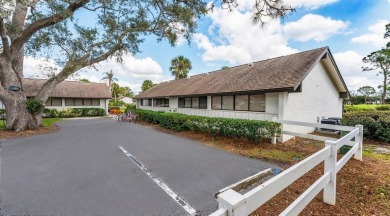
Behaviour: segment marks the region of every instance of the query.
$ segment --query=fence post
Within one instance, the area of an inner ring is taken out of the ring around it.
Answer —
[[[359,132],[357,136],[355,136],[355,142],[357,141],[359,143],[359,147],[354,155],[354,159],[362,161],[362,157],[363,143],[363,125],[357,125],[355,126],[359,128]]]
[[[275,133],[273,137],[271,137],[271,144],[276,144],[277,138],[276,139],[276,135]],[[272,117],[272,120],[270,121],[276,122],[277,118],[276,117]]]
[[[336,180],[337,172],[336,174],[337,156],[337,151],[336,144],[338,144],[334,141],[327,140],[326,142],[325,140],[325,146],[330,146],[331,148],[331,155],[327,158],[325,159],[324,168],[324,173],[329,172],[330,174],[330,180],[328,184],[324,187],[323,197],[323,201],[328,204],[333,205],[335,205],[336,201]]]
[[[219,208],[222,208],[227,210],[227,215],[229,216],[233,216],[248,215],[246,212],[245,205],[246,201],[244,196],[231,189],[230,189],[218,195],[217,199],[219,206]]]

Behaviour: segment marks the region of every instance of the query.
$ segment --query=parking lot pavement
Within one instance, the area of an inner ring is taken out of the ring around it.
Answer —
[[[185,215],[189,213],[180,205],[155,181],[118,147],[121,146],[132,155],[149,171],[151,176],[156,177],[201,214],[205,215],[217,209],[217,204],[214,198],[215,192],[231,184],[257,172],[273,166],[263,162],[243,157],[208,147],[194,141],[159,132],[147,127],[133,124],[125,124],[116,122],[111,119],[94,119],[92,120],[78,120],[66,121],[60,124],[61,130],[57,133],[18,139],[8,140],[1,142],[1,183],[0,187],[1,197],[1,214],[34,215],[62,214],[75,215],[95,214],[104,215]]]

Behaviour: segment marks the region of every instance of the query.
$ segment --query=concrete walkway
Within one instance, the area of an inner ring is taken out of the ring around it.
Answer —
[[[229,185],[246,177],[273,166],[263,162],[243,157],[208,147],[194,141],[159,132],[149,128],[134,124],[118,123],[111,119],[94,119],[92,120],[77,120],[60,122],[61,132],[50,134],[18,139],[8,140],[1,142],[1,186],[1,215],[93,215],[187,215],[187,211],[173,199],[135,163],[129,159],[119,147],[120,145],[138,160],[152,175],[160,180],[201,214],[206,215],[217,209],[217,203],[213,197],[215,192]]]

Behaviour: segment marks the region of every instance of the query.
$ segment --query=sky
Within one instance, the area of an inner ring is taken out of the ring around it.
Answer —
[[[376,71],[362,72],[363,57],[385,46],[388,40],[384,40],[385,25],[390,22],[390,0],[284,0],[286,4],[296,8],[296,11],[282,20],[268,20],[265,26],[253,25],[250,18],[251,14],[248,9],[255,0],[239,0],[239,8],[233,12],[217,9],[210,13],[199,21],[197,30],[189,44],[182,39],[174,48],[166,41],[157,42],[155,37],[151,36],[145,37],[145,42],[140,45],[141,52],[133,56],[129,54],[125,55],[121,64],[112,59],[102,62],[93,68],[81,72],[73,79],[86,78],[93,82],[102,82],[103,73],[112,70],[121,86],[129,86],[137,95],[141,90],[141,85],[144,80],[149,79],[156,83],[174,79],[169,70],[171,59],[180,55],[186,56],[192,63],[192,69],[189,74],[190,76],[217,70],[224,66],[234,66],[321,47],[328,46],[332,53],[349,90],[356,90],[362,86],[369,85],[376,88],[382,81],[382,77],[377,75]],[[41,69],[43,59],[39,58],[25,57],[24,72],[26,77],[35,77]],[[48,59],[44,65],[49,66],[55,66],[54,61]]]

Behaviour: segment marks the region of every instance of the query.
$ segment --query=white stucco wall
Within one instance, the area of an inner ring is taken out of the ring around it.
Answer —
[[[65,98],[62,98],[62,106],[46,106],[46,108],[53,109],[57,109],[58,111],[69,108],[101,108],[105,109],[106,113],[107,116],[108,112],[108,104],[109,100],[107,99],[100,99],[100,105],[98,106],[65,106]]]
[[[340,99],[339,92],[336,88],[333,82],[328,75],[326,70],[320,61],[312,70],[302,82],[302,92],[292,93],[281,93],[279,97],[280,103],[284,103],[283,109],[281,109],[279,115],[282,119],[287,120],[317,123],[317,118],[322,118],[322,116],[329,117],[342,117],[343,99]],[[295,132],[306,133],[314,131],[314,128],[302,127],[298,126],[284,125],[283,130],[293,131]],[[284,140],[288,139],[287,135]]]
[[[133,99],[128,97],[125,97],[119,100],[127,104],[132,104],[133,103]]]

